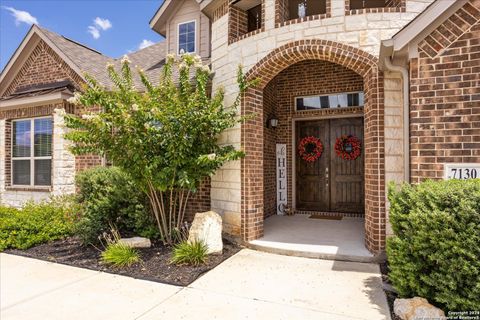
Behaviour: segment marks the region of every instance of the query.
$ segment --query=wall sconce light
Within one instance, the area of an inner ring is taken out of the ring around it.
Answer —
[[[275,129],[278,125],[278,119],[276,117],[272,117],[267,120],[267,128],[271,128]]]

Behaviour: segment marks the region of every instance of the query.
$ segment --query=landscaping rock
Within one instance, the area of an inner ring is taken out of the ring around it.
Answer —
[[[415,297],[410,299],[396,299],[394,302],[394,313],[403,320],[426,319],[440,319],[438,320],[446,319],[444,312],[440,309],[428,303],[427,299],[419,297]]]
[[[119,243],[122,243],[134,248],[147,248],[151,247],[151,243],[150,239],[141,237],[133,237],[131,238],[123,238],[119,240]]]
[[[197,241],[201,241],[208,247],[207,252],[208,254],[217,253],[221,254],[223,249],[222,234],[222,219],[220,215],[212,211],[207,211],[209,212],[196,213],[189,232],[188,241],[191,242]]]

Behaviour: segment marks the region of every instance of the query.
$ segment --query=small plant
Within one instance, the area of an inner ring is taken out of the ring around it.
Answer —
[[[190,242],[186,241],[182,241],[174,247],[171,262],[178,265],[183,264],[187,264],[197,266],[206,262],[207,258],[207,247],[204,243],[200,241]]]
[[[116,243],[112,243],[108,244],[106,250],[102,254],[102,261],[104,262],[120,268],[127,267],[131,265],[140,261],[139,254],[137,250],[123,243],[118,242]]]
[[[103,246],[105,250],[101,253],[102,261],[104,262],[120,268],[127,267],[135,263],[140,261],[140,259],[138,251],[126,244],[120,242],[121,237],[119,232],[115,225],[110,224],[110,233],[105,232],[100,236],[98,238]],[[102,244],[104,240],[106,242],[106,246]]]

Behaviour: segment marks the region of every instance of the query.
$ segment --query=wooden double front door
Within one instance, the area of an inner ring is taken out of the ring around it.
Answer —
[[[296,158],[296,209],[308,211],[323,211],[357,213],[364,213],[364,161],[363,118],[341,118],[335,119],[308,121],[296,121],[296,128],[295,146]],[[336,139],[344,135],[354,135],[361,141],[361,155],[354,160],[345,160],[337,155],[334,148]],[[323,145],[323,153],[315,162],[308,162],[301,158],[298,151],[298,146],[303,137],[313,136],[319,139]]]

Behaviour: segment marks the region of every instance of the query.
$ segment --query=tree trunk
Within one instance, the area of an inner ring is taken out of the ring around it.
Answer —
[[[165,244],[171,245],[179,240],[183,225],[187,206],[191,190],[179,189],[173,189],[166,192],[162,192],[155,189],[153,185],[149,183],[147,195],[149,199],[152,210],[156,220],[158,229],[159,229],[162,241]]]

